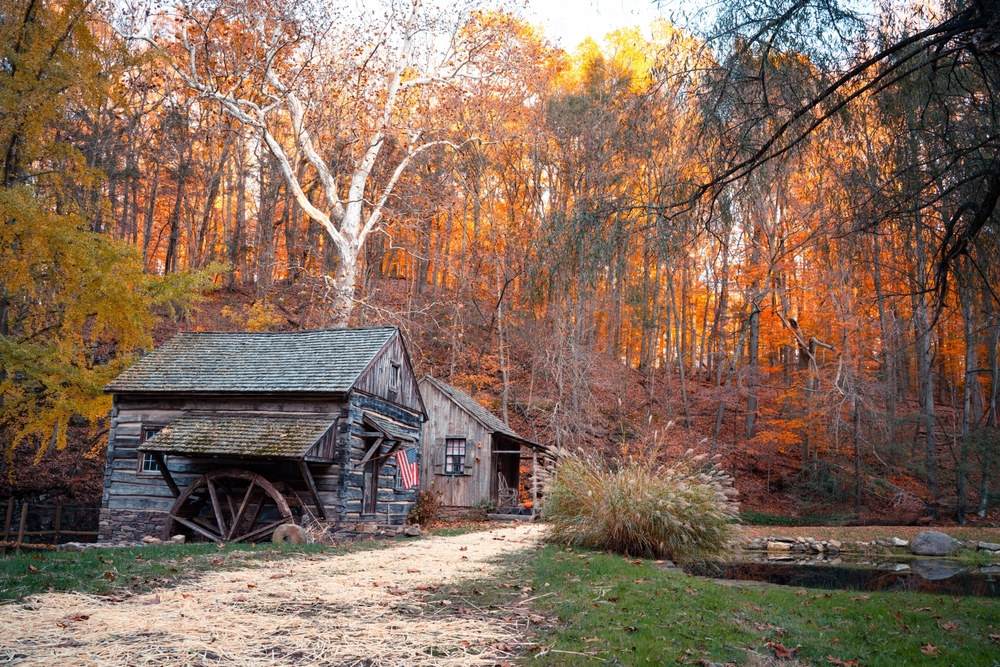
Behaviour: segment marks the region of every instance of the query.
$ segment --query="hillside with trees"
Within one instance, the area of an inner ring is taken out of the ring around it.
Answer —
[[[717,15],[622,29],[565,51],[504,5],[393,3],[363,12],[352,4],[216,0],[126,8],[75,1],[12,0],[0,20],[0,149],[4,154],[0,231],[0,496],[54,487],[89,498],[100,491],[101,438],[110,404],[100,388],[140,353],[179,330],[274,330],[391,324],[402,327],[418,370],[465,388],[528,438],[609,458],[660,457],[666,463],[689,449],[720,456],[740,491],[744,511],[791,515],[931,516],[962,522],[997,516],[1000,445],[1000,258],[998,254],[1000,17],[992,3],[879,3],[863,14],[830,0],[723,4]]]

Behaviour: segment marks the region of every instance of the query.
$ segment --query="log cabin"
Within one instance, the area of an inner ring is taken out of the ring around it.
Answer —
[[[409,485],[402,466],[419,466],[421,427],[427,416],[403,338],[395,326],[291,332],[181,332],[112,381],[104,390],[113,396],[99,539],[105,542],[133,542],[147,535],[166,538],[178,534],[217,542],[266,540],[279,524],[315,519],[336,524],[347,522],[404,523],[416,498],[416,472],[410,468]]]
[[[548,449],[542,445],[522,437],[473,398],[460,389],[430,376],[424,376],[419,385],[428,417],[424,430],[422,459],[427,464],[421,468],[421,489],[432,491],[437,495],[446,514],[457,514],[477,506],[491,507],[496,518],[512,515],[536,516],[538,510],[539,472],[552,460]]]

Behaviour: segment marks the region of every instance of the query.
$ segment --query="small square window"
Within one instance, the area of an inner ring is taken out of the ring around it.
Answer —
[[[466,451],[466,438],[446,438],[445,465],[445,474],[459,475],[464,474]]]

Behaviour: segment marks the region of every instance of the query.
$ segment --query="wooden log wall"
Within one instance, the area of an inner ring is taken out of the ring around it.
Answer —
[[[142,473],[138,471],[140,437],[143,428],[161,428],[184,414],[194,412],[246,413],[259,416],[265,414],[303,414],[328,416],[331,422],[347,412],[344,402],[294,400],[278,402],[273,400],[188,398],[141,398],[115,397],[111,420],[102,506],[107,509],[147,511],[166,513],[175,500],[160,473]],[[296,491],[307,505],[311,504],[311,498],[295,462],[252,461],[245,459],[202,458],[193,459],[172,455],[168,457],[168,466],[175,481],[182,489],[206,472],[228,467],[249,469],[272,480],[283,479]],[[338,464],[309,463],[310,468],[325,507],[334,507],[338,499],[340,473]]]
[[[395,423],[402,431],[412,434],[416,441],[412,444],[402,443],[401,448],[416,447],[418,456],[418,464],[421,470],[424,466],[420,447],[422,416],[412,411],[403,409],[385,400],[364,394],[351,394],[346,418],[342,420],[342,432],[340,446],[341,458],[338,462],[342,471],[340,482],[340,494],[335,511],[342,521],[375,521],[381,523],[404,523],[416,498],[417,489],[396,489],[398,471],[395,456],[386,457],[380,470],[375,515],[364,513],[362,505],[364,494],[364,467],[359,464],[373,442],[362,435],[373,430],[370,426],[363,424],[363,415],[365,411],[376,414]],[[390,444],[382,444],[380,455],[388,453],[391,448]]]

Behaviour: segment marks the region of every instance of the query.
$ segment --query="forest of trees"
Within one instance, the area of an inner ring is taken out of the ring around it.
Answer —
[[[724,4],[716,15],[624,29],[566,51],[502,5],[430,7],[410,0],[363,11],[353,4],[205,0],[183,4],[102,5],[82,0],[7,0],[0,16],[0,150],[5,155],[0,200],[0,433],[8,463],[16,446],[42,452],[65,439],[66,425],[81,418],[98,425],[108,405],[99,388],[151,340],[156,317],[188,313],[208,286],[239,296],[223,312],[238,327],[262,329],[394,323],[411,333],[422,370],[497,397],[496,411],[547,444],[602,446],[615,455],[668,445],[700,447],[765,482],[764,494],[793,485],[802,498],[850,509],[904,507],[958,518],[986,514],[1000,481],[1000,317],[997,201],[1000,195],[997,92],[1000,13],[990,2],[877,3],[861,14],[830,0]]]

